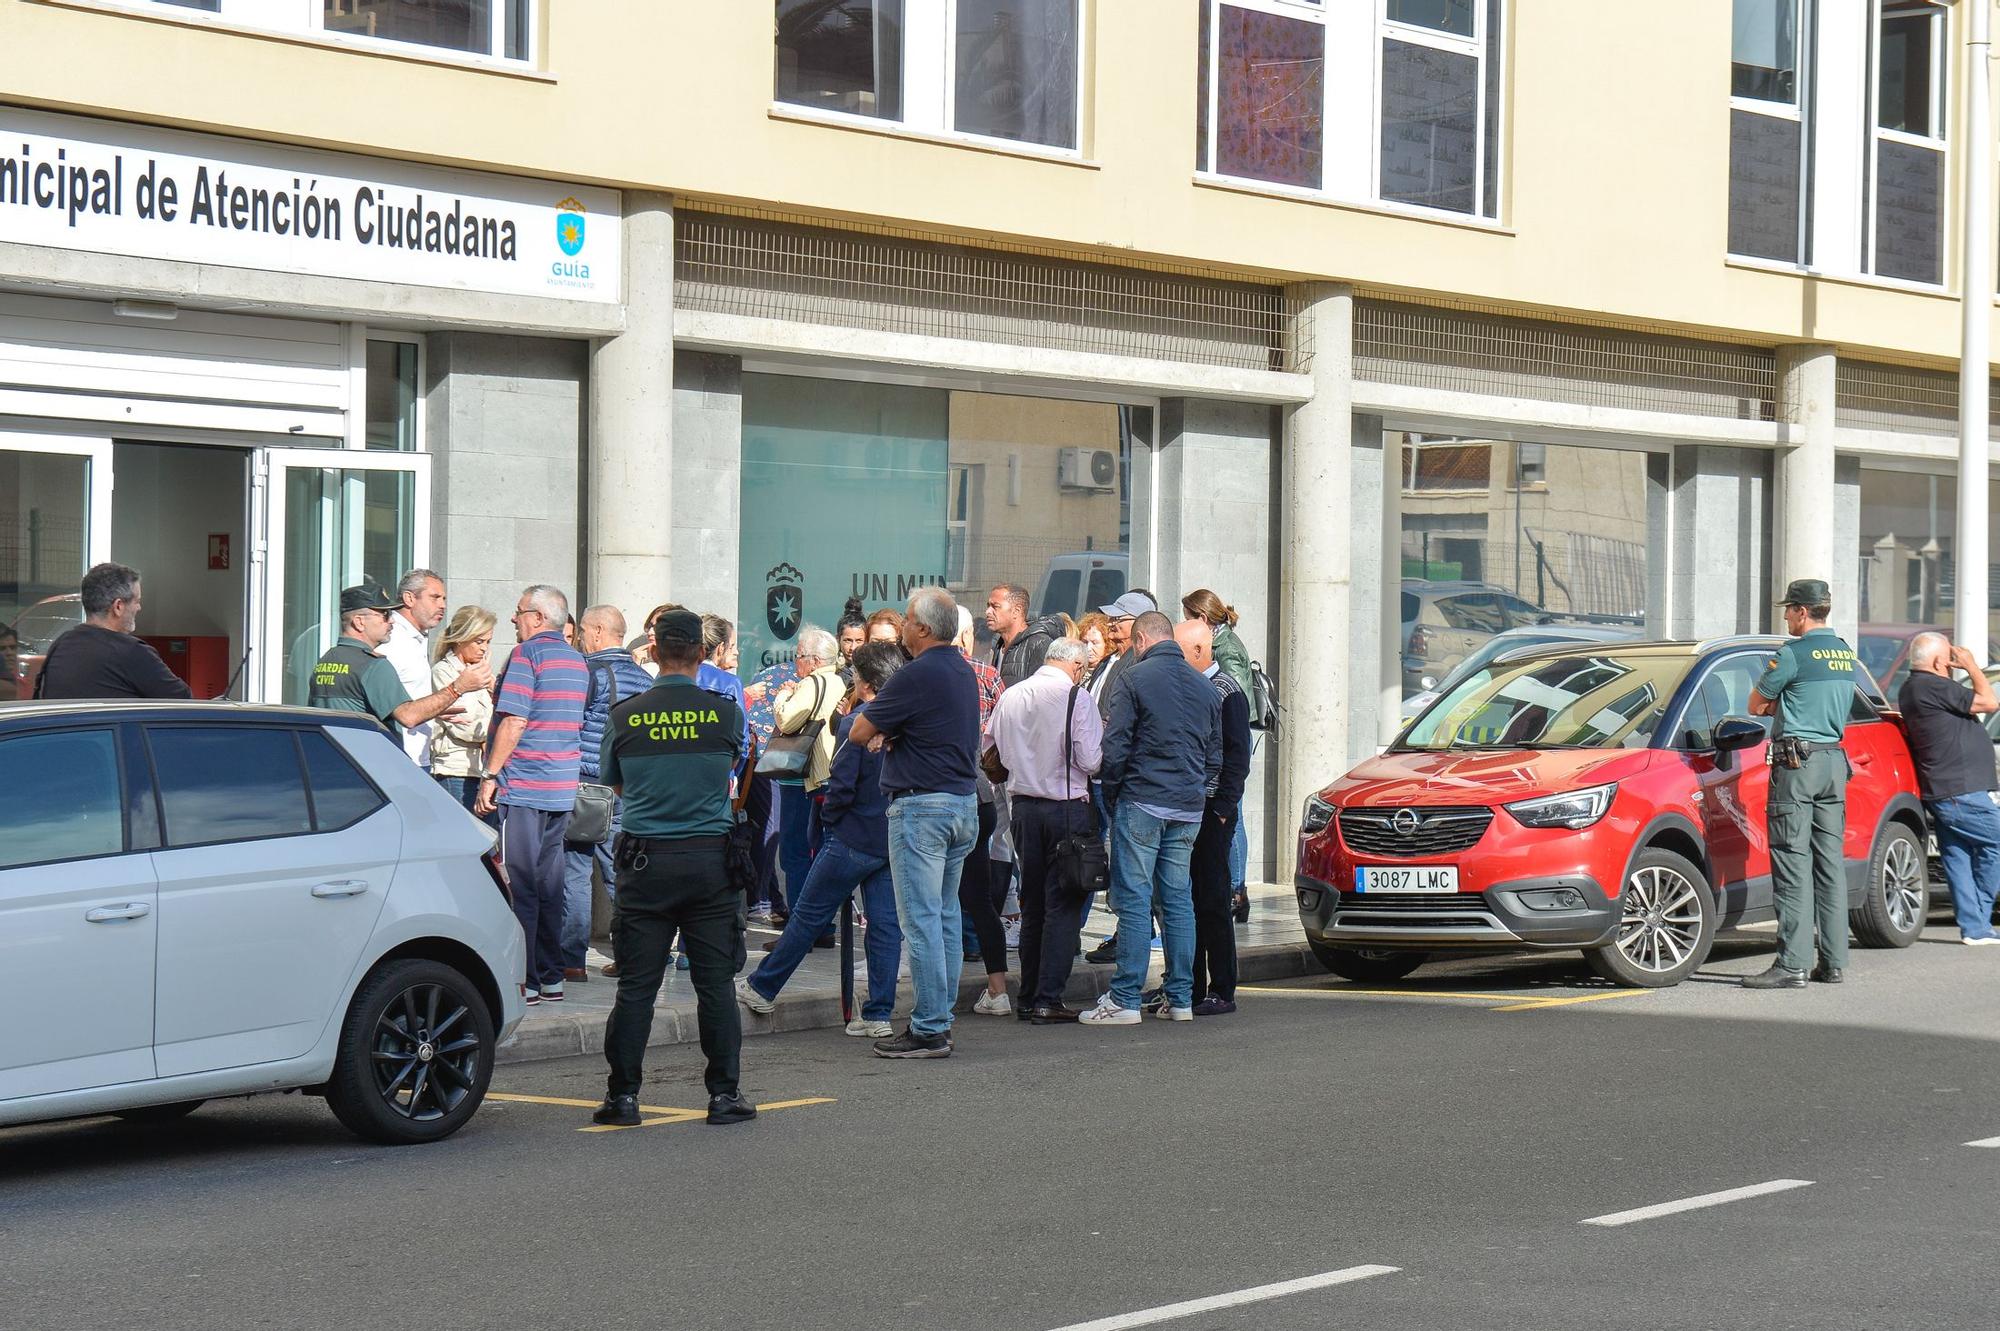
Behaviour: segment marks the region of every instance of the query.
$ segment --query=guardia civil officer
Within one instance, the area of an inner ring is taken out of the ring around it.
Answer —
[[[742,944],[738,910],[742,897],[728,882],[724,845],[734,814],[730,793],[731,772],[744,750],[745,717],[734,699],[698,687],[695,676],[705,657],[701,616],[676,607],[654,620],[652,653],[660,672],[651,688],[612,707],[601,751],[599,777],[622,797],[622,831],[614,850],[619,911],[614,925],[619,987],[603,1041],[609,1070],[605,1101],[591,1116],[600,1125],[630,1126],[641,1122],[637,1099],[655,1002],[678,930],[697,996],[700,1043],[707,1060],[708,1123],[729,1125],[755,1117],[755,1108],[739,1094],[740,1018],[731,988]]]
[[[492,687],[491,670],[484,664],[469,666],[444,688],[420,698],[411,700],[394,665],[375,651],[391,635],[391,612],[400,608],[402,602],[389,596],[379,585],[360,585],[343,589],[340,598],[340,637],[313,667],[307,702],[309,706],[371,715],[390,728],[401,744],[403,730],[418,726],[450,710],[463,695]]]
[[[1842,851],[1846,784],[1850,771],[1840,743],[1856,690],[1855,652],[1827,627],[1831,596],[1827,582],[1804,578],[1790,583],[1783,600],[1785,627],[1793,640],[1781,647],[1753,691],[1748,708],[1753,715],[1777,717],[1768,754],[1771,770],[1766,816],[1780,943],[1777,959],[1768,970],[1743,980],[1746,989],[1804,988],[1817,930],[1817,963],[1810,972],[1814,982],[1840,983],[1848,956],[1848,898]]]

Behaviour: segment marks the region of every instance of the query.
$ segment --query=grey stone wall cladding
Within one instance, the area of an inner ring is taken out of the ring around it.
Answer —
[[[671,550],[674,574],[674,599],[691,607],[735,619],[738,611],[741,489],[742,371],[739,357],[678,350],[674,364],[673,445],[675,452]]]
[[[507,620],[522,587],[532,582],[552,582],[575,601],[580,597],[579,464],[583,441],[588,348],[584,342],[475,333],[448,333],[427,338],[425,408],[428,446],[433,456],[432,563],[447,579],[452,607],[475,602],[497,613],[496,646],[512,643]]]
[[[1674,603],[1672,635],[1693,639],[1730,634],[1771,631],[1771,454],[1711,445],[1687,445],[1674,450]]]
[[[1169,618],[1180,619],[1179,597],[1204,585],[1218,593],[1241,616],[1238,631],[1253,659],[1272,665],[1276,655],[1274,550],[1271,517],[1274,454],[1271,408],[1262,404],[1167,398],[1161,405],[1157,526],[1158,567],[1134,578],[1158,595]],[[1248,877],[1254,881],[1272,882],[1278,857],[1274,843],[1278,738],[1259,737],[1245,794],[1244,815],[1250,838]],[[1134,522],[1135,546],[1145,539],[1143,524]]]

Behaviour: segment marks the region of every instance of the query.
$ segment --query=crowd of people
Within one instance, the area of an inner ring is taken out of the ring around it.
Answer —
[[[342,593],[339,637],[313,672],[309,704],[375,715],[454,798],[498,829],[505,874],[528,947],[521,992],[529,1005],[560,1002],[595,969],[620,985],[605,1037],[610,1086],[598,1122],[636,1122],[643,1050],[659,988],[671,970],[691,971],[708,1070],[711,1122],[739,1122],[755,1113],[738,1093],[739,1006],[767,1014],[807,954],[830,945],[843,903],[859,901],[867,995],[846,1030],[891,1059],[949,1056],[963,965],[976,959],[987,978],[970,1011],[1039,1024],[1135,1025],[1148,1012],[1179,1022],[1236,1010],[1233,916],[1247,919],[1240,809],[1252,746],[1249,667],[1230,607],[1206,588],[1184,597],[1178,624],[1136,588],[1081,620],[1033,615],[1025,588],[999,585],[983,607],[990,645],[981,648],[972,614],[941,587],[921,588],[900,611],[850,605],[833,629],[801,625],[789,660],[741,682],[734,623],[669,603],[654,608],[633,640],[619,608],[595,604],[575,616],[558,588],[524,588],[511,615],[517,644],[497,671],[490,661],[496,614],[474,604],[451,611],[443,577],[417,568],[389,589],[367,584]],[[1118,933],[1093,958],[1117,962],[1111,992],[1085,1011],[1067,1005],[1067,987],[1094,894],[1107,887]],[[590,946],[596,883],[611,897],[613,918],[604,952]],[[610,820],[579,840],[591,791],[612,800]],[[744,931],[753,922],[777,931],[752,968]],[[902,1031],[890,1022],[905,978],[914,1004]],[[1165,964],[1162,984],[1144,987],[1156,935]]]

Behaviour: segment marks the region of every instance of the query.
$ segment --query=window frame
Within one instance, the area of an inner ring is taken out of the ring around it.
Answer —
[[[160,819],[161,837],[160,853],[273,841],[284,841],[319,835],[309,771],[298,735],[301,727],[233,724],[210,725],[184,720],[162,719],[143,723],[138,727]],[[159,774],[154,742],[155,733],[162,729],[184,729],[201,731],[246,729],[290,736],[294,763],[305,799],[307,827],[302,831],[229,837],[183,843],[175,840],[167,805],[167,792]]]
[[[1209,8],[1208,43],[1202,54],[1206,76],[1205,136],[1194,172],[1197,181],[1286,194],[1486,228],[1505,227],[1509,117],[1508,78],[1510,72],[1505,38],[1512,0],[1473,0],[1474,31],[1471,38],[1388,18],[1386,0],[1368,0],[1367,11],[1343,15],[1319,0],[1200,0]],[[1218,170],[1221,10],[1225,6],[1321,26],[1325,33],[1321,86],[1321,183],[1317,188],[1230,174]],[[1382,191],[1383,82],[1386,44],[1390,39],[1475,59],[1475,82],[1473,208],[1468,211],[1385,198]],[[1352,123],[1346,108],[1366,95],[1366,151],[1344,151],[1335,129]],[[1359,35],[1366,28],[1368,45],[1365,58],[1338,39]],[[1347,85],[1342,76],[1368,85],[1360,90]],[[1496,11],[1499,31],[1490,32]]]
[[[120,727],[116,722],[103,719],[88,721],[80,719],[77,723],[52,726],[33,726],[0,734],[0,744],[10,741],[73,734],[98,732],[109,737],[116,767],[118,786],[115,797],[119,829],[120,848],[114,851],[75,855],[11,864],[0,864],[0,874],[63,864],[105,860],[149,851],[134,834],[133,819],[135,815],[132,798],[135,786],[129,767],[129,758]]]
[[[1818,120],[1810,109],[1817,93],[1816,13],[1812,7],[1818,0],[1790,0],[1794,8],[1795,55],[1794,98],[1790,103],[1737,95],[1731,90],[1727,105],[1732,114],[1739,112],[1792,122],[1798,126],[1798,200],[1794,258],[1789,260],[1737,253],[1728,247],[1728,197],[1725,189],[1725,256],[1728,261],[1777,266],[1789,271],[1805,271],[1813,268],[1814,142]],[[1729,168],[1733,175],[1733,156]]]
[[[901,60],[901,117],[867,115],[783,100],[777,94],[774,43],[773,78],[770,94],[771,115],[896,135],[930,138],[1035,156],[1084,161],[1089,137],[1087,79],[1093,54],[1087,0],[1067,0],[1075,16],[1077,57],[1075,75],[1075,145],[1067,147],[962,130],[956,126],[958,0],[904,0]]]
[[[341,447],[367,453],[391,456],[409,456],[427,453],[427,414],[426,409],[427,339],[424,334],[400,330],[388,330],[349,324],[348,356],[350,380],[350,398],[346,434]],[[413,346],[415,350],[412,447],[408,449],[370,449],[367,442],[368,380],[368,344],[379,342]]]
[[[161,0],[61,0],[66,3],[141,15],[162,20],[253,33],[292,36],[352,49],[516,73],[539,72],[542,52],[541,29],[547,0],[528,0],[523,30],[527,54],[521,58],[505,57],[505,9],[512,0],[493,0],[490,36],[493,50],[488,54],[329,29],[324,24],[324,0],[218,0],[217,9],[202,9]]]
[[[1735,64],[1732,33],[1732,89],[1729,98],[1732,109],[1789,108],[1793,114],[1788,118],[1797,118],[1803,103],[1809,94],[1807,75],[1811,59],[1810,22],[1813,16],[1807,10],[1807,0],[1790,0],[1793,12],[1794,56],[1794,87],[1792,100],[1788,102],[1757,98],[1738,94],[1733,91],[1733,68]]]
[[[1884,8],[1895,0],[1869,0],[1865,86],[1863,91],[1864,169],[1860,203],[1864,240],[1860,271],[1871,279],[1915,290],[1934,291],[1946,289],[1951,279],[1954,228],[1949,130],[1952,57],[1956,35],[1952,9],[1933,2],[1928,10],[1889,15]],[[1882,145],[1893,144],[1938,154],[1939,267],[1936,281],[1881,274],[1879,245],[1881,229],[1877,223]],[[1923,18],[1932,24],[1930,110],[1934,133],[1927,136],[1881,126],[1882,27],[1890,17]]]

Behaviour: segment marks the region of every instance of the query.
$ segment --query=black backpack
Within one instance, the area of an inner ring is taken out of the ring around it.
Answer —
[[[1272,679],[1260,662],[1253,661],[1250,666],[1251,686],[1249,696],[1251,729],[1261,731],[1274,731],[1279,727],[1282,708]]]

